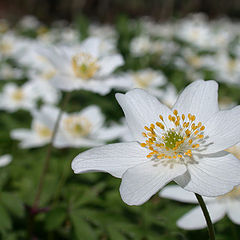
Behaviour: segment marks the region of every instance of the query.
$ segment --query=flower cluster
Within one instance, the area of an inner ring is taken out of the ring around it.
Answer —
[[[71,163],[71,167],[76,174],[95,171],[106,172],[121,179],[120,194],[123,201],[129,205],[142,205],[161,190],[160,196],[184,202],[196,203],[193,193],[203,195],[213,221],[217,223],[226,213],[234,223],[239,224],[240,204],[239,199],[240,167],[238,142],[240,142],[240,107],[235,105],[240,102],[239,92],[240,88],[240,32],[236,23],[225,19],[210,21],[204,15],[196,14],[175,22],[158,23],[146,18],[118,22],[118,26],[94,23],[87,26],[85,32],[78,29],[76,25],[60,21],[47,25],[41,22],[33,16],[26,16],[15,25],[5,20],[0,20],[0,104],[2,131],[0,135],[0,168],[12,163],[2,171],[12,170],[10,175],[1,175],[3,195],[0,200],[0,211],[7,223],[0,232],[6,233],[13,229],[8,220],[16,208],[20,213],[17,218],[25,218],[23,212],[32,204],[36,186],[42,162],[37,160],[45,153],[44,145],[57,149],[48,152],[51,163],[43,167],[44,176],[48,181],[48,185],[39,184],[44,193],[36,197],[39,206],[30,209],[30,216],[42,212],[42,217],[33,219],[34,224],[40,226],[37,222],[51,222],[49,230],[58,237],[66,235],[88,239],[113,239],[117,238],[142,239],[147,237],[142,233],[134,236],[111,226],[109,231],[108,221],[98,221],[100,211],[108,206],[108,217],[119,213],[123,219],[132,223],[132,219],[126,219],[122,212],[111,211],[111,207],[116,203],[123,212],[119,202],[120,197],[112,194],[112,189],[106,187],[106,179],[101,177],[73,177],[70,171],[70,160],[76,156]],[[177,224],[181,229],[199,229],[206,226],[200,211],[197,207],[179,220]],[[10,212],[9,217],[3,209],[5,190],[10,192],[11,201],[5,203]],[[26,237],[19,231],[13,237],[18,239]],[[164,186],[173,181],[179,186]],[[96,201],[96,196],[104,196],[104,200]],[[21,198],[21,204],[14,204],[17,198]],[[93,186],[95,190],[89,192],[89,186]],[[83,228],[88,230],[82,236]],[[108,180],[114,186],[114,180]],[[128,34],[123,34],[124,28]]]

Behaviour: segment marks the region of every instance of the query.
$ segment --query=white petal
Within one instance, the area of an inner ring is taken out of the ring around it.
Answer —
[[[37,121],[43,124],[49,128],[49,129],[53,129],[54,127],[59,114],[60,109],[59,109],[56,107],[49,105],[43,105],[40,110],[36,110],[32,111],[33,117],[34,117],[34,121]]]
[[[148,126],[152,123],[156,123],[156,121],[159,121],[159,116],[160,114],[166,119],[171,112],[169,108],[162,104],[154,97],[149,94],[145,91],[141,89],[134,89],[125,94],[116,94],[116,98],[123,110],[126,118],[127,123],[134,137],[139,141],[145,141],[144,137],[142,136],[142,132],[145,131],[144,126]]]
[[[146,149],[141,147],[138,143],[134,142],[130,142],[128,143],[121,143],[111,144],[104,146],[94,148],[79,154],[72,162],[72,168],[75,173],[81,173],[93,171],[98,171],[107,172],[116,177],[121,177],[122,175],[127,169],[144,162],[147,161],[146,155],[148,154]]]
[[[189,191],[197,193],[204,196],[213,197],[217,196],[222,195],[232,190],[232,188],[240,183],[240,161],[231,154],[227,154],[225,152],[219,156],[213,157],[205,156],[202,158],[196,159],[198,162],[198,164],[192,164],[188,166],[189,181],[186,182],[182,181],[182,176],[175,178],[175,182],[185,189]]]
[[[194,193],[192,192],[187,191],[182,188],[178,186],[176,186],[170,185],[161,190],[161,191],[159,194],[160,197],[170,199],[177,201],[189,203],[198,203],[198,202]]]
[[[68,66],[70,64],[70,60],[67,53],[69,52],[70,48],[66,47],[53,47],[55,46],[48,47],[44,47],[38,46],[41,48],[36,49],[39,54],[39,56],[42,56],[48,59],[53,66],[59,71],[64,72],[67,65]]]
[[[228,217],[232,220],[231,221],[235,223],[236,224],[240,224],[240,201],[238,200],[231,200],[233,201],[229,201],[227,212]]]
[[[10,154],[7,154],[0,156],[0,167],[3,167],[8,165],[12,160],[12,156]]]
[[[187,86],[178,98],[173,108],[173,109],[177,109],[182,115],[182,113],[188,115],[188,113],[196,115],[196,119],[197,121],[206,122],[214,113],[218,112],[219,108],[218,107],[218,96],[217,92],[218,90],[218,86],[216,82],[214,81],[208,81],[198,80]]]
[[[206,221],[204,217],[203,213],[200,207],[201,206],[197,207],[196,207],[192,210],[186,214],[177,221],[177,226],[183,229],[188,230],[194,230],[201,229],[207,227]],[[207,208],[209,212],[210,217],[212,221],[212,223],[214,223],[218,221],[224,217],[226,211],[223,205],[215,202],[216,203],[211,203],[207,204]]]
[[[81,79],[77,78],[74,77],[69,75],[63,74],[62,73],[54,76],[50,81],[53,86],[62,90],[70,92],[71,91],[78,89],[82,89],[84,84]]]
[[[101,79],[90,79],[92,80],[88,80],[88,82],[83,83],[81,87],[81,89],[82,89],[93,92],[97,93],[101,95],[105,95],[109,93],[111,89],[111,86],[108,85],[105,80]]]
[[[206,141],[206,145],[208,145],[204,153],[212,153],[224,150],[234,145],[240,141],[240,106],[239,106],[229,110],[221,111],[216,114],[205,124],[205,128],[204,135],[209,137]]]
[[[182,175],[186,170],[186,166],[181,164],[175,165],[172,169],[168,166],[163,166],[161,163],[155,166],[155,162],[151,161],[146,162],[138,165],[129,169],[123,174],[122,178],[122,182],[120,188],[120,193],[123,200],[125,202],[129,205],[141,205],[149,199],[158,191],[164,186],[171,181],[171,180],[179,175]]]
[[[122,56],[120,55],[111,55],[113,56],[108,56],[104,57],[99,61],[100,67],[100,72],[99,70],[98,75],[102,77],[110,74],[118,67],[122,65],[123,65],[124,62]]]
[[[88,38],[82,42],[80,47],[81,51],[86,52],[94,57],[98,58],[99,56],[100,45],[101,43],[99,38],[94,37],[90,37]]]
[[[89,120],[91,124],[93,129],[99,129],[104,123],[104,117],[102,113],[100,108],[96,105],[92,105],[83,109],[80,113],[80,115],[84,117]]]
[[[23,140],[32,136],[32,134],[31,130],[27,129],[14,129],[16,130],[12,130],[10,134],[11,136],[11,138],[18,140]]]

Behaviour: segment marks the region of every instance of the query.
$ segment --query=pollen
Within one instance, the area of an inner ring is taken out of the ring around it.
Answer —
[[[185,162],[192,161],[193,154],[201,148],[201,143],[204,138],[204,133],[205,127],[202,122],[197,122],[195,114],[188,113],[187,115],[183,114],[179,115],[178,111],[174,109],[172,114],[170,114],[164,118],[160,113],[159,117],[159,121],[152,123],[148,126],[144,126],[144,132],[142,132],[142,136],[147,140],[139,145],[150,150],[147,157],[154,161],[162,161],[166,164],[171,163],[171,165],[176,162]]]
[[[97,62],[97,58],[96,60],[94,57],[87,53],[79,53],[81,54],[77,54],[72,57],[72,65],[73,71],[76,77],[82,78],[83,80],[87,80],[93,77],[99,69],[100,68]]]
[[[63,127],[67,134],[71,136],[71,137],[78,138],[87,136],[91,132],[92,126],[92,125],[87,118],[82,116],[73,114],[74,115],[66,117],[63,121]],[[140,145],[143,146],[144,146],[144,144]]]
[[[22,101],[24,98],[24,91],[23,93],[22,89],[19,88],[15,90],[12,94],[12,99],[18,102]]]

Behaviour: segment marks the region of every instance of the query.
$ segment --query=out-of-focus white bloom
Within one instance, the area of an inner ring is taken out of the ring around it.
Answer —
[[[23,73],[22,69],[13,67],[9,64],[5,63],[2,63],[0,69],[0,80],[18,80],[22,78],[24,73]]]
[[[37,34],[38,32],[37,38],[38,42],[46,44],[54,44],[59,41],[56,40],[59,40],[59,30],[57,29],[45,29],[45,31],[42,27],[42,29],[38,29],[38,30]]]
[[[209,214],[213,223],[217,222],[223,218],[226,214],[235,224],[240,224],[240,187],[235,187],[232,191],[224,195],[214,198],[204,197]],[[181,228],[188,230],[194,230],[201,229],[207,227],[206,221],[202,212],[200,206],[193,209],[186,214],[177,221],[177,225]],[[166,198],[182,202],[191,203],[197,203],[197,200],[194,194],[183,189],[178,186],[167,186],[159,193],[160,197]]]
[[[159,95],[157,96],[158,98],[161,102],[162,103],[170,108],[172,108],[177,99],[178,96],[177,91],[174,85],[173,85],[169,83],[166,87],[162,89]]]
[[[66,28],[61,28],[59,32],[60,33],[59,36],[59,43],[62,44],[68,44],[66,45],[72,44],[70,45],[77,44],[80,40],[80,35],[79,31],[75,31],[77,30],[70,28],[72,27],[64,27]]]
[[[31,86],[33,92],[34,92],[36,97],[42,100],[44,103],[49,104],[56,104],[59,102],[61,95],[60,91],[52,86],[49,82],[45,81],[31,81],[27,83]]]
[[[161,57],[161,61],[165,63],[166,62],[168,62],[170,57],[178,50],[178,47],[173,41],[156,39],[152,40],[149,36],[143,35],[141,35],[136,37],[131,41],[130,46],[130,50],[133,55],[137,57],[141,57],[147,54],[151,54],[158,55]]]
[[[38,19],[34,16],[30,15],[27,15],[25,16],[20,20],[18,24],[19,26],[20,27],[25,30],[36,30],[40,25],[40,23]]]
[[[215,66],[215,60],[213,55],[208,54],[204,54],[200,55],[199,53],[193,51],[192,49],[188,48],[184,48],[181,54],[185,62],[185,66],[184,69],[187,70],[190,68],[199,69],[203,68],[211,70],[213,70]]]
[[[90,37],[95,37],[99,39],[100,39],[100,48],[99,46],[100,55],[107,55],[112,54],[117,52],[116,48],[117,40],[117,33],[115,29],[111,26],[109,25],[105,25],[91,24],[89,28],[89,33]]]
[[[7,154],[0,156],[0,167],[4,167],[11,163],[12,159],[12,156],[10,154]]]
[[[29,83],[32,87],[35,92],[36,96],[42,99],[44,103],[54,104],[58,102],[60,97],[60,91],[52,85],[50,80],[55,76],[56,72],[56,70],[49,60],[39,54],[37,50],[42,47],[42,45],[32,43],[34,44],[30,44],[29,48],[19,57],[18,62],[22,65],[28,68],[27,74],[30,81]]]
[[[109,86],[107,77],[111,76],[110,75],[115,69],[123,64],[123,60],[122,56],[118,54],[105,56],[100,56],[100,46],[101,40],[94,38],[90,38],[85,41],[78,47],[63,47],[48,49],[44,49],[46,50],[41,53],[49,59],[54,66],[57,71],[56,75],[51,80],[54,86],[60,89],[67,91],[72,91],[78,89],[82,89],[95,92],[104,95],[108,93],[111,89],[111,86]]]
[[[158,22],[154,22],[152,19],[144,17],[144,18],[141,19],[141,23],[143,30],[144,33],[154,37],[159,37],[168,38],[168,39],[172,38],[174,30],[173,24],[169,23],[165,23],[163,24]]]
[[[207,49],[211,48],[212,40],[212,34],[211,30],[207,24],[203,21],[199,21],[199,18],[196,19],[192,18],[191,19],[187,19],[183,21],[176,25],[176,36],[182,40],[187,42],[199,48]]]
[[[95,37],[103,39],[116,39],[117,35],[117,33],[113,26],[109,25],[103,25],[95,24],[91,24],[89,27],[89,34],[91,37]]]
[[[144,69],[135,72],[131,71],[127,73],[124,73],[118,76],[113,77],[112,80],[116,85],[119,84],[118,89],[131,90],[129,89],[137,88],[141,88],[147,90],[152,94],[156,96],[161,96],[162,94],[161,90],[158,88],[166,84],[166,79],[162,72],[161,71],[157,71],[150,69]]]
[[[235,84],[240,85],[240,57],[232,58],[234,57],[229,56],[227,52],[221,52],[221,53],[216,55],[215,60],[215,68],[216,76],[219,82],[220,81],[225,82],[229,84]]]
[[[38,34],[37,38],[40,43],[51,44],[60,44],[67,45],[71,46],[79,43],[80,39],[80,35],[79,31],[77,31],[69,26],[68,27],[64,26],[62,27],[47,29],[43,27],[39,29],[38,30]]]
[[[101,145],[107,141],[115,139],[118,135],[114,127],[113,129],[104,127],[104,121],[105,119],[98,106],[93,105],[86,108],[79,112],[69,114],[64,112],[60,125],[60,129],[61,133],[57,137],[54,145],[61,148],[64,147],[87,147]]]
[[[9,58],[9,57],[14,58],[16,58],[23,53],[23,52],[27,47],[29,41],[25,39],[21,38],[17,36],[12,32],[8,32],[1,36],[0,37],[0,59]]]
[[[142,35],[135,37],[131,42],[130,46],[130,50],[133,55],[138,57],[143,55],[148,54],[151,52],[151,41],[149,36],[143,35]]]
[[[221,97],[219,100],[219,106],[221,110],[227,110],[232,108],[238,105],[237,104],[237,103],[233,101],[230,97]]]
[[[11,131],[11,136],[12,138],[20,141],[20,147],[22,148],[26,148],[39,147],[45,145],[49,143],[53,133],[54,126],[56,122],[59,112],[60,111],[56,108],[48,105],[42,107],[39,111],[35,110],[32,112],[33,118],[32,124],[31,125],[31,129],[16,129]]]
[[[37,98],[36,93],[33,89],[31,85],[32,84],[27,83],[21,86],[17,86],[17,85],[12,83],[8,83],[3,87],[3,91],[0,95],[0,109],[3,109],[7,111],[12,112],[16,111],[20,109],[28,110],[32,110],[35,106],[35,103]]]

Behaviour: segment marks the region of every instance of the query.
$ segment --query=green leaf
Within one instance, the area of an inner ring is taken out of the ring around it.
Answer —
[[[3,206],[4,206],[14,215],[19,217],[23,217],[24,213],[24,208],[23,203],[19,197],[16,194],[12,193],[8,193],[4,192],[0,194],[2,195],[1,196],[0,201],[2,202]]]
[[[66,208],[62,207],[58,207],[54,209],[53,209],[47,213],[46,217],[45,226],[48,231],[51,231],[56,229],[60,227],[63,223],[67,216],[67,212]]]
[[[0,231],[3,231],[11,229],[12,225],[11,219],[8,212],[7,211],[1,204],[0,207]]]
[[[108,232],[111,240],[124,240],[126,239],[116,228],[112,228],[110,225],[108,228]]]
[[[97,237],[96,233],[93,229],[91,225],[81,216],[81,211],[79,210],[75,210],[77,211],[73,211],[70,216],[73,225],[74,231],[76,238],[80,240],[84,239],[93,240],[97,239]]]

